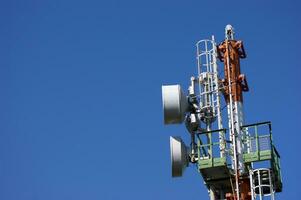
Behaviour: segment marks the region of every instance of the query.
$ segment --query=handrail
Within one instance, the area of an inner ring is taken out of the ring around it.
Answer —
[[[275,152],[278,158],[280,158],[280,155],[275,146],[273,144],[273,149]]]
[[[196,134],[199,135],[211,133],[219,132],[224,131],[226,134],[227,129],[223,128],[225,129],[220,129],[209,131],[203,131]]]
[[[250,127],[256,126],[260,126],[266,124],[271,124],[271,121],[264,121],[266,122],[255,123],[241,126],[241,128]]]

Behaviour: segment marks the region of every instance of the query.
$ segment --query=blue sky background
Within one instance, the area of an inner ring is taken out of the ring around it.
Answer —
[[[235,27],[237,39],[243,39],[248,58],[242,61],[242,70],[247,76],[251,92],[245,94],[245,107],[246,123],[271,120],[273,124],[274,140],[281,155],[284,186],[283,193],[278,195],[278,199],[298,199],[301,195],[297,196],[300,184],[300,96],[300,43],[301,30],[300,2],[291,0],[283,1],[210,1],[206,0],[166,1],[159,0],[145,1],[141,0],[79,1],[38,0],[18,1],[2,1],[0,11],[0,177],[0,200],[94,200],[141,199],[145,200],[162,199],[208,199],[206,190],[201,178],[194,167],[188,168],[182,179],[172,179],[170,170],[169,135],[180,135],[187,140],[188,136],[183,125],[163,126],[161,95],[161,85],[180,83],[186,90],[190,76],[196,74],[195,49],[195,42],[200,39],[207,38],[214,34],[218,42],[224,39],[224,26],[229,23]]]

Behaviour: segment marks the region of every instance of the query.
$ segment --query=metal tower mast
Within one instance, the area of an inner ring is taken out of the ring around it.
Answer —
[[[172,168],[172,177],[180,177],[189,163],[196,164],[199,172],[203,178],[211,200],[254,200],[269,197],[274,200],[276,192],[282,192],[282,183],[280,165],[280,157],[272,141],[271,121],[245,125],[243,115],[243,92],[249,90],[245,75],[241,73],[240,64],[240,59],[247,58],[242,41],[234,39],[234,28],[228,24],[225,29],[225,40],[217,46],[213,35],[211,39],[200,40],[196,43],[197,51],[197,66],[198,72],[196,77],[191,77],[188,95],[185,96],[179,85],[163,85],[162,90],[164,117],[164,124],[175,124],[184,122],[191,138],[190,147],[186,146],[180,137],[170,137]],[[227,118],[223,120],[221,95],[224,96],[224,103],[227,108]],[[224,64],[223,73],[218,68],[217,58]],[[227,121],[228,127],[224,128],[223,121]]]
[[[248,86],[244,75],[240,73],[240,58],[245,58],[246,56],[243,45],[242,41],[238,41],[234,40],[234,30],[231,25],[227,25],[225,29],[225,39],[218,47],[218,51],[220,60],[224,63],[224,71],[225,79],[223,80],[223,84],[225,87],[224,95],[226,100],[227,105],[229,126],[231,145],[233,152],[232,161],[232,165],[234,170],[235,176],[235,182],[236,198],[240,200],[240,185],[239,181],[240,173],[244,173],[243,152],[243,146],[242,142],[243,134],[240,129],[243,124],[243,98],[242,91],[248,91]]]

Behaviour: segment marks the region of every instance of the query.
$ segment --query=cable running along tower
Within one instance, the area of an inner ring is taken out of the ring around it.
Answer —
[[[234,28],[228,24],[225,29],[225,39],[217,45],[214,38],[201,40],[196,43],[197,77],[191,77],[187,96],[182,90],[180,85],[162,85],[162,92],[164,119],[164,124],[177,124],[184,123],[190,136],[191,143],[187,147],[179,136],[170,136],[170,142],[172,169],[172,177],[181,177],[185,169],[189,164],[194,164],[203,178],[205,186],[207,187],[210,200],[252,200],[275,199],[275,193],[282,191],[282,182],[280,166],[280,156],[275,147],[272,138],[272,129],[271,122],[263,122],[246,125],[244,121],[243,104],[243,93],[249,90],[246,76],[241,73],[240,60],[246,58],[243,42],[234,38]],[[224,67],[219,70],[218,62]]]

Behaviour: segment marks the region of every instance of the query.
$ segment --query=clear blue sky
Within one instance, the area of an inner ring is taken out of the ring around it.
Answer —
[[[300,99],[300,45],[301,27],[300,2],[291,0],[283,1],[258,1],[158,0],[146,1],[142,0],[78,1],[40,0],[20,1],[2,1],[0,12],[0,192],[0,200],[96,200],[141,199],[145,200],[162,199],[207,199],[207,193],[201,178],[194,167],[188,168],[182,179],[172,179],[170,170],[169,135],[180,135],[187,140],[188,136],[183,126],[163,126],[161,95],[161,85],[180,83],[185,89],[188,85],[190,76],[196,73],[195,50],[194,42],[215,34],[218,41],[223,40],[225,24],[231,23],[235,28],[237,38],[243,39],[248,58],[242,61],[242,70],[248,77],[250,92],[245,94],[245,114],[247,123],[271,120],[273,124],[273,130],[275,142],[281,154],[284,188],[278,199],[286,200],[299,199],[300,178]]]

